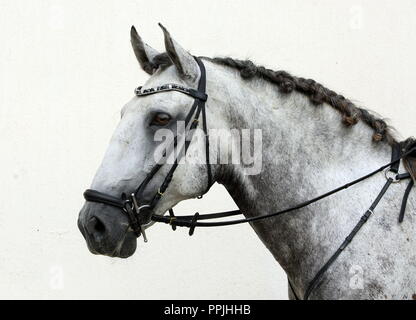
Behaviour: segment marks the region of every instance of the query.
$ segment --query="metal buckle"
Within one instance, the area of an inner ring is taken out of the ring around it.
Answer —
[[[385,177],[387,180],[391,179],[392,181],[392,183],[397,183],[401,181],[397,178],[398,174],[398,173],[393,172],[390,168],[387,168],[384,173]]]
[[[141,210],[144,208],[150,208],[150,205],[146,205],[138,206],[137,200],[134,193],[132,193],[131,196],[133,202],[132,207],[137,215],[139,215]],[[148,242],[147,236],[146,235],[145,230],[139,222],[140,231],[143,236],[143,238],[145,243]]]

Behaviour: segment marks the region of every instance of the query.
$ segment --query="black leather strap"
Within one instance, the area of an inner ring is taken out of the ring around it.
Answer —
[[[169,208],[169,213],[171,220],[176,218],[174,214],[174,212],[172,208],[170,210]],[[172,225],[172,230],[175,231],[176,229],[176,225]]]
[[[254,217],[236,220],[216,222],[198,222],[194,225],[197,227],[214,227],[234,225],[239,224],[253,222],[257,221],[282,215],[305,207],[350,187],[363,181],[388,168],[414,150],[410,150],[402,155],[397,159],[364,176],[317,197],[301,203],[293,207],[269,214],[262,215]],[[177,216],[173,223],[178,226],[183,227],[191,227],[190,219],[183,219],[182,216]],[[220,218],[232,215],[238,215],[243,213],[239,210],[235,210],[233,211],[222,212],[215,214],[216,218]],[[153,221],[171,224],[170,217],[153,215],[152,219]],[[202,220],[207,215],[204,214],[200,215],[198,220]],[[207,219],[213,219],[212,217]]]
[[[310,283],[306,291],[304,296],[304,300],[308,300],[309,296],[319,283],[322,277],[325,273],[338,257],[341,253],[350,243],[362,227],[373,213],[380,200],[381,200],[385,193],[391,185],[394,179],[389,178],[378,195],[376,199],[365,213],[361,218],[354,228],[350,233],[345,239],[344,241],[336,251],[321,268],[316,274]]]
[[[199,214],[197,211],[193,217],[190,223],[189,234],[189,236],[192,236],[194,233],[195,228],[198,218]]]
[[[321,268],[316,274],[309,284],[304,296],[304,300],[308,300],[310,296],[313,291],[319,284],[322,278],[325,273],[336,260],[342,252],[351,242],[362,227],[367,221],[373,213],[378,204],[388,189],[393,183],[393,179],[389,178],[376,198],[370,207],[361,218],[353,229],[340,246],[335,252]],[[399,222],[402,223],[406,207],[407,200],[410,192],[415,182],[411,179],[407,187],[403,198],[402,205],[400,213]],[[402,180],[411,178],[410,173],[402,173],[404,174],[399,174],[394,178],[397,180]],[[300,300],[290,280],[288,280],[290,288],[296,300]],[[398,162],[393,162],[401,159],[404,155],[397,154],[394,158],[392,157],[392,165]],[[398,172],[399,167],[395,166]],[[395,169],[391,170],[394,172]]]
[[[341,245],[316,274],[310,283],[304,295],[304,300],[308,300],[312,292],[319,284],[323,276],[330,267],[342,252],[351,242],[373,213],[378,204],[394,181],[393,178],[389,177],[382,189],[370,207],[361,218]],[[400,162],[400,160],[412,151],[410,151],[402,155],[400,145],[398,144],[393,148],[391,165],[389,170],[393,172],[398,173]],[[413,184],[413,180],[412,179],[407,189],[403,200],[402,207],[403,212],[404,212],[406,205],[408,194]],[[395,178],[397,180],[407,179],[411,176],[407,174],[397,174]],[[400,216],[405,214],[401,212]]]
[[[403,222],[407,204],[408,198],[411,190],[414,185],[414,183],[413,179],[410,179],[409,183],[405,191],[403,198],[399,216],[399,223],[401,223]],[[408,177],[409,179],[410,177],[410,173]]]
[[[394,143],[392,147],[392,154],[391,159],[392,164],[389,170],[397,174],[399,170],[401,155],[401,144],[399,143]]]
[[[86,201],[100,203],[123,209],[126,203],[126,201],[119,198],[90,189],[87,189],[84,193],[83,195]]]
[[[208,192],[212,184],[212,175],[209,154],[210,145],[209,140],[209,136],[207,126],[207,119],[206,115],[205,100],[200,105],[202,116],[202,122],[203,130],[205,137],[205,152],[207,171],[207,187],[204,193]],[[206,71],[204,65],[200,59],[196,58],[198,64],[201,71],[201,79],[199,83],[198,90],[200,92],[206,92],[206,75],[205,77]]]
[[[138,218],[134,211],[132,206],[126,205],[124,209],[128,216],[129,220],[130,226],[133,230],[137,237],[139,237],[141,233],[141,226],[139,222]]]

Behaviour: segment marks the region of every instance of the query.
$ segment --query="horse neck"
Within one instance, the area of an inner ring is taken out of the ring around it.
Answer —
[[[262,129],[262,158],[263,168],[260,174],[249,176],[244,174],[244,169],[239,165],[224,165],[219,168],[218,182],[224,185],[238,206],[247,217],[271,213],[294,205],[317,196],[366,174],[389,162],[391,149],[386,142],[372,143],[372,129],[362,122],[352,127],[346,127],[341,121],[341,115],[329,105],[315,106],[310,102],[308,97],[296,92],[289,94],[280,93],[276,86],[263,80],[243,80],[236,72],[228,69],[228,80],[223,69],[214,82],[208,86],[221,95],[219,109],[213,112],[223,112],[231,129]],[[252,223],[252,227],[280,264],[288,274],[291,279],[296,278],[302,287],[313,275],[308,270],[315,272],[329,254],[335,250],[340,240],[339,235],[347,235],[363,212],[343,202],[342,197],[335,196],[298,211],[279,217]],[[354,199],[360,192],[348,193],[349,200],[358,202],[371,204],[371,197],[378,192],[381,182],[377,180],[371,183],[366,183],[367,198]]]

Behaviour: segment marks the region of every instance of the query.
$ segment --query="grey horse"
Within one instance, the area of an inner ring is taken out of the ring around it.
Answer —
[[[262,129],[262,167],[258,174],[247,174],[244,163],[222,163],[216,159],[231,157],[229,149],[211,148],[213,182],[224,185],[245,217],[252,217],[277,211],[317,196],[366,174],[390,162],[392,145],[395,139],[391,129],[375,115],[312,80],[295,77],[283,71],[274,71],[255,65],[251,62],[225,58],[202,58],[207,71],[207,115],[209,131],[229,129]],[[407,184],[400,182],[390,188],[372,216],[325,274],[311,295],[310,299],[416,299],[416,193],[413,189],[409,196],[405,220],[398,224],[398,214]],[[289,297],[303,297],[312,278],[339,246],[375,198],[386,181],[385,175],[380,173],[351,188],[312,205],[283,216],[251,223],[252,228],[285,271],[290,280]],[[127,190],[132,191],[139,185],[155,162],[153,155],[161,142],[153,138],[157,129],[173,129],[176,122],[182,119],[193,103],[192,98],[177,92],[165,92],[144,97],[134,97],[123,107],[121,120],[114,133],[102,163],[93,180],[91,188],[116,196]],[[128,218],[115,208],[87,201],[79,213],[78,225],[91,253],[126,258],[136,251],[137,239],[129,226]],[[174,83],[193,88],[197,87],[200,71],[194,57],[181,47],[163,26],[166,52],[161,54],[143,42],[133,26],[130,40],[141,68],[151,76],[143,87],[151,88],[170,83]],[[207,177],[203,139],[193,139],[186,156],[200,161],[186,162],[178,166],[171,184],[154,210],[154,214],[163,215],[180,201],[200,196],[206,189]],[[151,181],[143,194],[144,198],[152,196],[170,168],[166,164]],[[241,141],[231,134],[229,141],[231,145],[238,145]]]

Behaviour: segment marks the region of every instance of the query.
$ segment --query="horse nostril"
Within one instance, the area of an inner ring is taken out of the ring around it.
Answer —
[[[87,231],[91,234],[92,234],[96,233],[101,234],[105,233],[106,229],[104,224],[95,216],[90,219],[89,220],[86,226]]]
[[[104,224],[99,220],[97,219],[95,226],[95,230],[100,233],[104,233],[105,229],[106,229]]]

